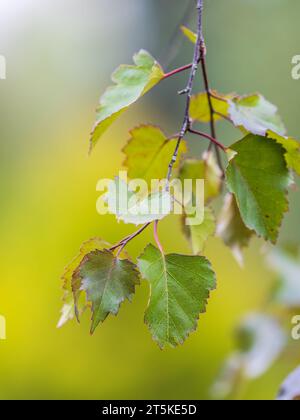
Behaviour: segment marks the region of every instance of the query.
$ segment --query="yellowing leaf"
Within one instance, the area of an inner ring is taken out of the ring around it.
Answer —
[[[164,73],[160,66],[148,52],[142,50],[133,57],[134,65],[122,65],[112,74],[112,81],[116,84],[108,88],[101,98],[96,117],[96,122],[92,133],[90,143],[91,149],[94,147],[103,134],[116,119],[131,105],[163,79]]]
[[[204,123],[210,122],[211,118],[209,104],[207,94],[204,92],[193,96],[191,100],[190,109],[190,115],[192,119]],[[218,99],[215,97],[211,97],[212,105],[215,112],[218,112],[225,116],[228,116],[229,105],[228,101],[234,96],[232,94],[226,95],[219,94],[218,92],[212,92],[217,96],[222,99]],[[214,118],[215,121],[222,119],[222,116],[215,113]]]
[[[73,288],[75,295],[78,290],[86,292],[87,300],[92,306],[92,314],[91,335],[98,325],[106,319],[109,314],[117,315],[121,304],[125,299],[131,300],[135,291],[135,286],[139,284],[139,274],[134,264],[127,260],[123,260],[115,257],[112,252],[105,250],[101,251],[97,250],[90,253],[83,260],[78,270],[78,276],[81,281],[73,283]]]
[[[132,179],[137,178],[146,180],[150,186],[152,180],[156,179],[160,180],[166,178],[167,174],[167,169],[176,146],[177,142],[177,138],[171,139],[167,138],[163,132],[158,127],[147,125],[134,128],[131,132],[131,137],[128,143],[123,150],[126,155],[125,165],[128,169],[128,176]],[[182,140],[177,161],[174,166],[175,169],[179,164],[181,155],[187,151],[186,143]]]
[[[62,278],[63,282],[64,296],[63,298],[64,304],[61,311],[61,316],[56,327],[61,328],[67,321],[74,318],[74,302],[72,288],[72,279],[76,282],[76,273],[84,257],[92,251],[97,250],[101,250],[105,248],[109,248],[111,245],[104,241],[100,238],[92,238],[82,244],[79,254],[67,265],[63,274]],[[86,304],[81,302],[78,305],[78,317],[86,308]],[[79,294],[78,297],[79,300]]]
[[[221,237],[226,245],[231,248],[233,254],[240,265],[243,265],[243,256],[242,252],[243,248],[247,247],[252,236],[254,232],[253,232],[247,228],[241,218],[239,210],[234,197],[232,194],[227,194],[224,201],[224,206],[221,212],[220,216],[217,230],[217,234]]]
[[[286,131],[281,119],[278,114],[278,110],[276,106],[269,102],[260,94],[252,94],[254,95],[235,97],[229,101],[230,106],[229,109],[229,115],[235,126],[254,134],[265,136],[267,131],[271,130],[281,135],[284,135]]]
[[[231,146],[230,148],[238,153],[229,163],[226,174],[228,187],[230,191],[235,195],[242,219],[245,224],[250,230],[254,230],[257,234],[272,242],[276,242],[284,213],[288,210],[287,189],[290,183],[290,178],[284,157],[284,149],[278,144],[269,140],[265,137],[256,136],[249,134],[245,138]]]
[[[300,176],[300,144],[297,140],[290,137],[287,137],[281,136],[269,130],[267,133],[268,138],[275,140],[278,143],[282,145],[286,152],[285,157],[288,167],[293,170]]]
[[[207,207],[204,211],[204,219],[202,223],[193,225],[186,225],[186,218],[183,219],[183,226],[184,232],[189,242],[190,242],[193,253],[195,255],[201,254],[204,250],[205,244],[209,237],[215,235],[216,226],[216,222],[214,213],[211,208]]]
[[[182,33],[186,36],[186,38],[194,44],[196,44],[197,40],[197,34],[192,31],[188,28],[182,25],[181,28]]]
[[[205,203],[207,203],[219,195],[221,189],[222,179],[222,173],[220,169],[212,152],[206,152],[203,156],[202,160],[192,159],[186,159],[183,164],[180,170],[180,178],[182,181],[189,179],[194,181],[198,179],[200,180],[203,179],[205,183],[204,182],[204,187]]]
[[[66,267],[63,274],[62,278],[63,282],[63,286],[65,290],[70,289],[71,285],[72,277],[74,273],[78,268],[84,257],[89,253],[97,249],[100,250],[111,247],[111,245],[100,238],[96,237],[86,241],[81,245],[79,253]]]
[[[187,256],[175,254],[162,255],[158,249],[151,245],[148,245],[143,254],[138,260],[138,266],[143,277],[149,281],[151,290],[149,305],[145,314],[145,321],[149,328],[155,341],[163,349],[167,344],[173,347],[183,343],[189,334],[196,329],[198,317],[200,313],[205,312],[207,303],[210,293],[216,286],[215,276],[208,261],[204,257],[196,256]]]

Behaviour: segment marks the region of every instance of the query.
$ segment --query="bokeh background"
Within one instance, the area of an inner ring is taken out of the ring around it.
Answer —
[[[128,138],[128,130],[136,124],[149,122],[162,125],[170,134],[179,130],[185,100],[176,96],[177,89],[185,87],[186,74],[160,85],[122,117],[105,136],[92,155],[88,157],[88,140],[98,98],[110,81],[110,74],[119,63],[131,63],[131,56],[143,46],[170,69],[190,61],[192,46],[185,40],[171,48],[170,41],[191,0],[0,0],[0,52],[7,58],[7,81],[0,81],[0,189],[0,242],[1,264],[0,287],[0,312],[7,318],[7,341],[0,341],[0,399],[91,399],[209,399],[209,390],[225,356],[233,349],[233,328],[245,313],[261,307],[271,280],[260,253],[261,242],[255,240],[246,254],[244,271],[237,265],[231,254],[217,238],[209,242],[206,254],[211,260],[218,276],[218,289],[212,294],[207,313],[201,317],[198,329],[181,348],[160,351],[152,340],[143,321],[143,311],[147,303],[148,287],[146,283],[139,287],[132,305],[125,302],[117,318],[111,316],[92,338],[89,334],[89,313],[78,326],[75,321],[60,329],[56,329],[62,298],[60,277],[64,267],[76,253],[84,240],[97,235],[113,243],[133,229],[116,223],[111,216],[99,216],[96,212],[96,185],[98,178],[114,176],[122,165],[123,156],[120,150]],[[300,138],[299,117],[300,83],[291,79],[291,57],[300,53],[299,2],[292,0],[205,0],[205,33],[208,49],[208,65],[212,86],[222,92],[250,93],[258,90],[278,106],[291,135]],[[275,365],[265,376],[246,387],[242,398],[255,399],[275,398],[281,380],[294,368],[294,361],[284,360]],[[161,223],[161,238],[167,251],[189,252],[177,222],[171,219]],[[291,193],[291,210],[284,224],[281,242],[299,239],[300,194]],[[220,124],[217,131],[226,145],[238,140],[239,134],[225,123]],[[130,245],[130,251],[135,257],[151,238],[150,231]],[[199,157],[204,146],[202,142],[190,139],[190,153]],[[197,89],[201,90],[201,79],[197,78]],[[192,15],[190,27],[195,23]]]

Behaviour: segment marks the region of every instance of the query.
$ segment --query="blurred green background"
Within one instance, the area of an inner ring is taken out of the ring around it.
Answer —
[[[117,224],[111,216],[99,216],[96,212],[96,185],[98,178],[114,176],[121,167],[123,158],[121,149],[128,138],[128,130],[137,124],[149,122],[162,125],[170,134],[179,130],[185,98],[177,98],[176,91],[185,86],[186,74],[160,85],[120,119],[105,136],[90,158],[87,153],[89,132],[94,120],[94,110],[100,95],[109,83],[112,70],[120,63],[131,63],[132,54],[143,46],[170,69],[190,61],[193,46],[183,39],[176,56],[168,54],[172,35],[192,0],[22,0],[0,0],[0,53],[7,58],[7,81],[0,81],[0,121],[1,147],[0,183],[1,189],[0,222],[1,242],[0,311],[7,319],[7,341],[0,341],[0,399],[34,398],[47,399],[90,399],[203,399],[209,397],[209,389],[225,357],[233,346],[232,331],[243,314],[261,307],[270,279],[259,251],[262,243],[255,241],[246,253],[245,270],[240,269],[229,252],[217,238],[210,241],[206,253],[211,260],[218,276],[218,289],[212,294],[207,313],[200,318],[199,327],[181,348],[160,351],[152,340],[143,321],[143,311],[147,303],[148,287],[145,283],[138,288],[133,304],[124,304],[117,318],[110,317],[92,338],[89,334],[89,313],[79,326],[73,321],[60,330],[56,329],[62,298],[60,276],[64,267],[76,253],[84,240],[97,235],[114,244],[133,228]],[[205,5],[205,33],[208,50],[208,65],[212,86],[222,92],[250,93],[258,90],[278,106],[291,135],[300,138],[299,117],[300,83],[291,79],[291,57],[300,53],[300,2],[292,0],[206,0]],[[286,360],[277,364],[262,378],[248,385],[243,398],[274,398],[281,381],[294,366],[294,362]],[[188,248],[175,219],[161,223],[161,237],[166,251],[189,252]],[[291,210],[284,224],[281,241],[298,240],[299,234],[300,194],[291,193]],[[225,123],[218,126],[219,137],[227,144],[239,139],[239,134]],[[129,250],[135,257],[151,238],[150,231],[130,245]],[[205,146],[190,138],[190,153],[199,155]],[[197,78],[197,89],[201,90],[201,79]]]

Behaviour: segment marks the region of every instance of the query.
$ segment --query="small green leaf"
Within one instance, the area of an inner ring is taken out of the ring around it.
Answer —
[[[74,282],[78,281],[78,277],[76,275],[78,269],[84,257],[92,251],[97,250],[101,250],[105,248],[109,248],[111,245],[101,239],[96,237],[89,240],[83,243],[80,249],[79,254],[67,265],[65,269],[62,277],[63,283],[64,294],[63,298],[64,304],[61,311],[61,316],[56,327],[60,328],[66,323],[74,318],[74,302],[72,288],[72,278]],[[77,318],[84,312],[87,307],[86,302],[79,302],[80,291],[79,290],[77,298],[78,302],[77,309]]]
[[[181,28],[182,33],[186,36],[186,38],[194,44],[196,44],[197,40],[197,34],[192,31],[188,28],[182,25]]]
[[[204,92],[193,96],[191,100],[190,109],[190,115],[193,120],[201,122],[206,123],[210,122],[211,118],[209,104],[207,94]],[[217,97],[211,97],[212,104],[214,111],[226,116],[224,117],[228,116],[229,106],[229,101],[233,96],[232,94],[226,95],[219,94],[218,92],[213,91],[214,95],[219,97],[220,99],[215,98]],[[217,121],[222,119],[222,116],[215,113],[214,116],[214,120]]]
[[[286,130],[278,113],[278,110],[276,106],[269,102],[260,94],[252,94],[254,95],[235,97],[229,101],[229,111],[228,113],[235,126],[254,134],[265,136],[267,131],[271,130],[281,135],[285,135]]]
[[[186,217],[183,218],[183,229],[186,236],[191,245],[192,250],[194,255],[197,255],[202,253],[204,249],[206,243],[209,237],[214,235],[216,230],[216,222],[214,213],[211,208],[207,207],[204,211],[204,219],[201,224],[189,225],[186,224]]]
[[[141,225],[162,219],[171,213],[173,206],[173,198],[168,190],[162,190],[148,194],[147,196],[148,191],[136,193],[130,189],[130,184],[116,177],[116,180],[110,182],[107,193],[103,196],[108,205],[108,209],[112,214],[116,215],[118,221],[122,221],[127,224]]]
[[[158,127],[147,125],[134,128],[131,132],[131,137],[128,143],[123,150],[126,155],[125,165],[128,169],[128,175],[131,179],[135,178],[144,179],[150,184],[153,179],[158,179],[160,180],[166,178],[168,166],[176,146],[177,138],[171,139],[167,138],[163,132]],[[182,140],[177,161],[174,166],[175,169],[179,164],[181,155],[187,151],[186,143]]]
[[[112,74],[112,81],[116,84],[108,88],[100,100],[100,104],[97,110],[96,121],[91,137],[91,149],[94,147],[104,133],[117,118],[131,105],[136,102],[139,98],[145,94],[163,79],[164,73],[160,66],[148,52],[142,50],[133,57],[134,65],[122,65]]]
[[[139,274],[134,264],[127,260],[116,258],[109,250],[97,251],[90,252],[83,260],[78,270],[78,275],[81,281],[73,284],[75,296],[78,289],[86,292],[87,299],[92,305],[92,314],[91,335],[98,325],[106,319],[109,314],[117,315],[121,304],[125,299],[131,300],[135,292],[135,286],[139,284]]]
[[[228,187],[230,191],[235,195],[242,219],[247,227],[266,239],[271,241],[276,242],[284,213],[288,210],[287,191],[290,181],[289,172],[284,157],[284,150],[281,146],[274,142],[270,142],[267,138],[250,134],[243,139],[232,146],[230,148],[238,153],[229,163],[226,174]]]
[[[192,159],[187,159],[184,161],[180,170],[180,178],[184,183],[184,180],[192,180],[194,181],[203,179],[205,183],[204,187],[205,203],[209,203],[213,199],[217,197],[220,194],[222,182],[222,173],[216,161],[214,154],[211,152],[207,152],[203,154],[202,160]]]
[[[300,177],[300,144],[297,140],[290,137],[287,137],[281,136],[269,130],[267,133],[267,137],[274,140],[278,143],[282,145],[286,152],[285,154],[285,158],[288,166],[291,170],[294,170]]]
[[[242,250],[249,245],[249,242],[254,232],[248,229],[243,222],[235,199],[232,194],[227,194],[224,201],[224,206],[222,210],[220,215],[219,220],[217,231],[217,235],[221,237],[226,245],[231,248],[233,254],[236,259],[240,265],[243,265],[243,257]]]
[[[151,290],[149,305],[145,314],[145,321],[149,328],[155,341],[163,349],[167,344],[173,347],[183,343],[189,334],[196,329],[199,314],[205,312],[208,298],[211,290],[215,289],[216,285],[215,277],[210,264],[204,257],[196,256],[188,256],[173,254],[163,256],[158,249],[150,244],[145,250],[143,255],[138,260],[138,265],[143,277],[149,281]]]

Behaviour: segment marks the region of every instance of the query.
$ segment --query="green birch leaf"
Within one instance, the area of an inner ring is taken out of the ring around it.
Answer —
[[[101,250],[105,248],[109,248],[111,245],[104,241],[100,238],[96,237],[88,240],[82,244],[79,253],[66,267],[62,276],[64,293],[63,300],[64,304],[61,310],[61,316],[57,324],[57,328],[61,327],[74,318],[75,312],[74,301],[72,287],[72,278],[74,283],[79,280],[76,276],[77,271],[84,257],[92,251],[97,250]],[[83,313],[87,307],[86,303],[79,301],[80,292],[79,290],[77,298],[78,302],[77,309],[78,310],[77,317]]]
[[[278,113],[277,107],[268,101],[260,94],[254,94],[252,95],[235,97],[229,100],[229,116],[234,124],[236,126],[247,132],[258,135],[265,136],[268,130],[272,130],[280,135],[285,135],[286,130],[282,121]]]
[[[280,227],[283,219],[284,213],[288,211],[287,189],[290,183],[290,178],[284,157],[284,149],[278,144],[274,142],[270,142],[267,138],[250,134],[240,141],[231,146],[230,149],[238,153],[230,162],[226,172],[227,184],[230,191],[235,195],[242,219],[246,226],[251,230],[253,230],[260,236],[275,243],[277,239]]]
[[[92,314],[91,335],[95,331],[96,327],[106,319],[109,314],[117,315],[121,303],[128,299],[130,302],[135,292],[135,286],[139,284],[139,274],[134,264],[128,260],[120,259],[114,256],[113,252],[106,250],[97,250],[88,254],[81,263],[77,274],[80,279],[80,283],[73,283],[74,291],[81,290],[86,292],[87,300],[91,305]]]
[[[202,123],[209,123],[211,119],[209,104],[207,94],[204,92],[192,96],[191,100],[190,109],[190,115],[192,120],[201,122]],[[225,95],[220,94],[213,90],[214,95],[219,97],[220,99],[213,97],[211,99],[214,111],[220,113],[225,116],[228,116],[229,106],[229,99],[233,98],[233,94]],[[222,119],[222,116],[215,113],[214,116],[214,120],[217,121]]]
[[[160,348],[164,348],[167,344],[173,347],[183,343],[190,333],[196,329],[199,314],[205,312],[207,303],[210,293],[216,286],[215,276],[208,261],[204,257],[196,256],[188,256],[173,254],[163,256],[158,249],[151,245],[148,245],[143,254],[138,260],[138,265],[142,275],[150,284],[151,293],[148,307],[145,314],[145,321],[149,328],[154,339],[158,344]]]
[[[146,180],[150,186],[152,180],[156,179],[160,180],[166,178],[167,173],[167,169],[174,151],[177,143],[178,138],[168,139],[159,127],[149,125],[145,125],[133,129],[130,133],[131,137],[128,143],[123,150],[126,156],[126,160],[124,164],[128,170],[128,176],[132,179],[137,178]],[[178,167],[181,155],[187,152],[187,147],[185,141],[182,140],[177,161],[174,166],[174,168]]]
[[[207,206],[204,211],[204,219],[201,224],[189,225],[186,224],[186,217],[183,218],[183,229],[184,233],[188,240],[191,246],[192,251],[194,255],[198,255],[202,253],[208,238],[214,235],[216,230],[216,221],[214,213],[212,209]]]
[[[217,230],[217,235],[222,238],[224,242],[231,250],[234,256],[240,265],[243,265],[243,248],[247,247],[254,232],[248,229],[245,225],[241,217],[240,212],[236,203],[235,197],[231,194],[227,194],[224,200],[224,205],[220,215]]]
[[[134,65],[122,65],[112,74],[112,80],[116,85],[109,87],[100,99],[100,104],[97,110],[95,125],[91,135],[90,145],[91,149],[95,146],[103,134],[120,115],[131,105],[150,90],[164,78],[164,72],[160,66],[148,52],[142,50],[133,56]]]
[[[185,37],[194,44],[196,44],[197,40],[197,34],[195,33],[191,30],[185,26],[182,25],[181,28],[181,30]]]
[[[294,170],[300,177],[300,144],[295,138],[281,136],[269,130],[267,133],[267,137],[274,140],[278,143],[282,145],[286,152],[285,154],[285,158],[288,166],[291,170]]]
[[[204,187],[205,203],[209,203],[213,199],[217,197],[220,194],[222,182],[222,173],[216,161],[214,154],[211,152],[205,152],[201,160],[195,159],[186,159],[183,163],[180,169],[180,178],[183,183],[185,179],[186,180],[191,180],[195,181],[198,179],[203,179],[205,183]]]
[[[122,221],[127,224],[141,225],[152,222],[156,220],[161,220],[165,217],[170,214],[173,208],[173,198],[170,192],[166,190],[160,190],[156,192],[151,192],[148,196],[148,188],[146,192],[141,191],[137,193],[130,189],[130,184],[116,177],[116,180],[109,183],[108,189],[107,193],[103,195],[103,200],[107,202],[109,212],[115,215],[118,221]]]

